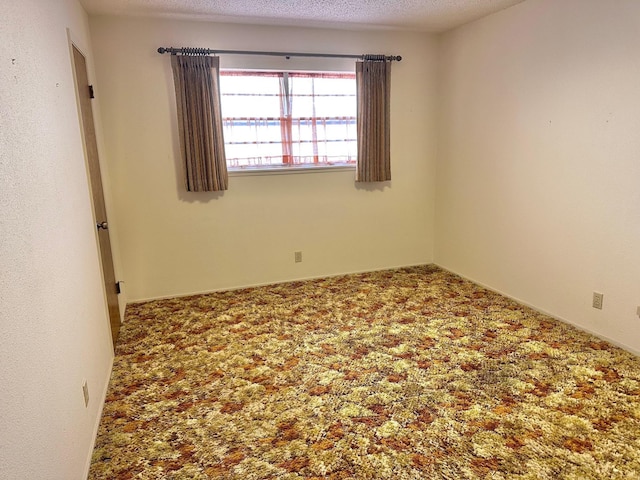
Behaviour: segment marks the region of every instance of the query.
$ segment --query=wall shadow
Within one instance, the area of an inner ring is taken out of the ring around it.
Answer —
[[[384,182],[354,182],[355,186],[357,190],[368,191],[372,192],[377,191],[383,191],[388,188],[391,188],[393,182],[389,181]]]

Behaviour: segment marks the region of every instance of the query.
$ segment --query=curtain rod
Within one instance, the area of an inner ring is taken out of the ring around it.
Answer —
[[[350,58],[366,60],[381,61],[402,61],[402,56],[386,55],[373,55],[365,54],[361,55],[345,54],[304,53],[292,52],[278,52],[256,51],[224,50],[216,50],[205,48],[198,48],[184,47],[180,48],[168,47],[170,48],[161,47],[156,50],[161,54],[168,53],[175,55],[177,54],[188,55],[231,54],[252,55],[282,56],[288,59],[291,57],[312,57],[335,58]]]

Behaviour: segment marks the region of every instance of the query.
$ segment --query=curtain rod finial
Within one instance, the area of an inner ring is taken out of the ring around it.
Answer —
[[[167,51],[166,50],[164,47],[159,47],[157,50],[158,53],[163,54]]]

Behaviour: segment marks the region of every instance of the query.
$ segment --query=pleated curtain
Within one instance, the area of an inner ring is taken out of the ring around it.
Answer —
[[[383,182],[391,180],[390,149],[390,80],[391,62],[383,60],[366,60],[361,62],[356,62],[358,151],[356,171],[356,182]]]
[[[207,56],[172,55],[171,60],[176,96],[179,133],[181,153],[185,168],[186,190],[192,192],[220,191],[228,189],[228,177],[225,154],[219,86],[219,58]]]

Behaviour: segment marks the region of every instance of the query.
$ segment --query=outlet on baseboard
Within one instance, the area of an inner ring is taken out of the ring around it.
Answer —
[[[603,307],[603,294],[598,292],[593,292],[593,299],[592,304],[593,308],[600,309],[604,308]]]
[[[84,399],[85,407],[88,407],[89,399],[89,395],[88,384],[86,380],[85,380],[82,386],[82,388]]]

